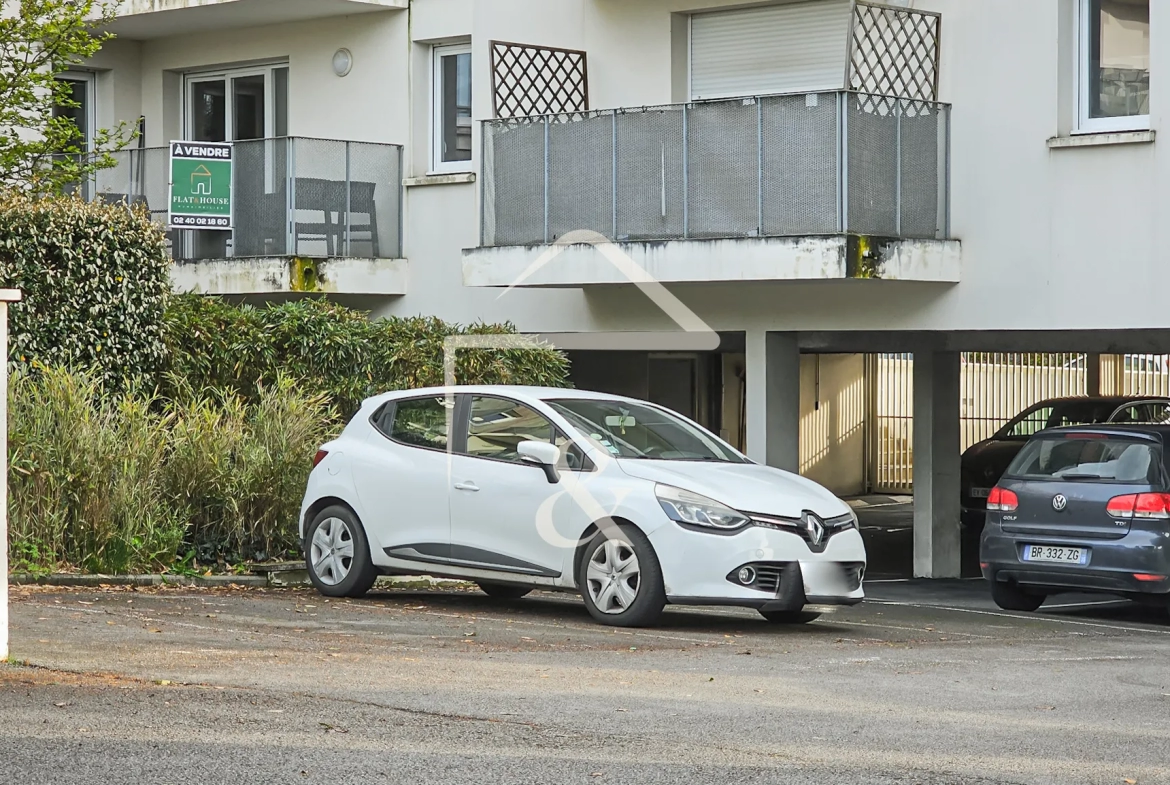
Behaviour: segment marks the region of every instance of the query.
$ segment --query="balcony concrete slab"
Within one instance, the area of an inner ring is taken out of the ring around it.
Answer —
[[[118,17],[108,29],[123,39],[147,40],[182,34],[191,34],[233,28],[276,24],[351,14],[408,8],[409,0],[121,0]]]
[[[463,250],[463,284],[473,287],[569,287],[651,281],[666,283],[790,281],[873,279],[950,283],[960,281],[962,249],[959,240],[923,240],[844,235],[823,236],[680,240],[657,242],[586,243],[483,247]]]
[[[337,258],[324,259],[297,257],[250,257],[182,262],[175,263],[172,268],[172,285],[176,291],[192,291],[209,295],[242,295],[288,293],[314,293],[401,296],[407,293],[408,267],[406,259]]]

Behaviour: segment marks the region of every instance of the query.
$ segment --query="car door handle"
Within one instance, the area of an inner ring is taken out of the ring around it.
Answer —
[[[454,488],[457,490],[473,492],[477,492],[481,489],[473,482],[469,481],[467,482],[461,482],[455,483]]]

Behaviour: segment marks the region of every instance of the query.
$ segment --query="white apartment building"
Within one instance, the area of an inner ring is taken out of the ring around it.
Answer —
[[[87,128],[141,122],[141,145],[88,187],[98,197],[143,202],[161,218],[166,215],[169,141],[235,141],[235,231],[172,233],[176,285],[212,293],[271,298],[318,290],[379,315],[433,314],[452,321],[512,321],[522,332],[550,336],[572,353],[576,383],[652,398],[699,419],[768,464],[797,470],[802,419],[840,441],[861,439],[833,421],[854,390],[862,352],[914,353],[915,570],[922,576],[958,575],[960,355],[963,351],[1157,352],[1170,345],[1170,309],[1163,289],[1160,206],[1170,180],[1170,155],[1154,137],[1170,98],[1170,79],[1151,78],[1170,49],[1170,4],[1143,0],[904,0],[891,7],[850,0],[745,3],[722,0],[125,0],[112,40],[75,79]],[[838,451],[809,474],[842,491],[861,473],[859,451]]]

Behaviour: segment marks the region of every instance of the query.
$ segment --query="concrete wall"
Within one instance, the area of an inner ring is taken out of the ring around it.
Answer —
[[[800,473],[840,495],[862,494],[866,489],[865,412],[866,395],[864,355],[805,355],[801,357]]]

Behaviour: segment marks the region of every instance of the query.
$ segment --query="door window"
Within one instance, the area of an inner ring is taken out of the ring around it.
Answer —
[[[1027,411],[1006,429],[1006,438],[1021,438],[1028,437],[1046,428],[1054,410],[1053,406],[1043,406]]]
[[[467,451],[471,456],[512,461],[521,460],[516,450],[521,441],[535,441],[554,443],[553,437],[555,429],[550,421],[527,406],[504,399],[489,397],[474,397],[471,404]]]
[[[441,450],[448,448],[453,400],[439,397],[407,400],[397,402],[389,432],[390,438],[407,445]]]

